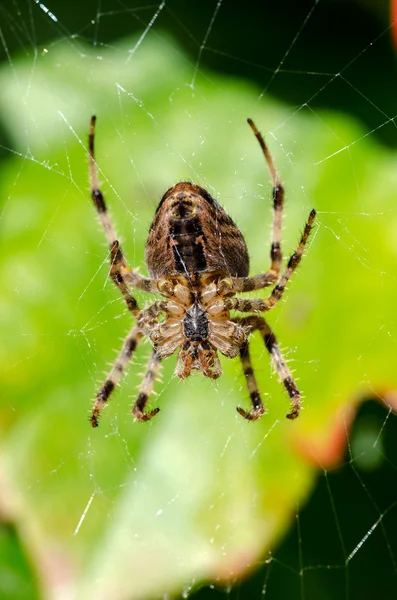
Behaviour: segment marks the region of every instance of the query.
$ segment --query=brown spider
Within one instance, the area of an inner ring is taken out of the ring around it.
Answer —
[[[301,259],[316,213],[311,211],[299,244],[281,275],[282,253],[280,244],[284,191],[269,151],[262,136],[251,119],[247,119],[264,153],[273,186],[273,220],[270,270],[249,278],[249,257],[244,237],[229,216],[204,188],[189,182],[177,183],[166,192],[160,202],[151,225],[147,242],[145,256],[150,278],[144,278],[127,265],[99,188],[97,168],[94,156],[94,136],[96,117],[92,116],[89,137],[89,169],[91,194],[109,245],[111,261],[110,276],[122,294],[130,312],[137,322],[126,338],[120,353],[106,380],[97,394],[90,419],[92,426],[97,427],[100,413],[120,379],[143,336],[149,337],[154,349],[136,401],[131,409],[136,420],[147,421],[159,412],[159,407],[147,413],[145,408],[162,360],[179,349],[175,373],[182,379],[188,377],[193,370],[198,370],[211,379],[217,379],[222,373],[217,351],[230,358],[240,355],[252,405],[250,413],[238,406],[237,411],[247,420],[257,420],[265,411],[258,389],[249,353],[248,336],[252,331],[259,330],[274,366],[292,402],[292,409],[286,418],[295,420],[300,410],[300,393],[281,353],[274,334],[263,317],[255,315],[230,318],[230,311],[249,312],[263,312],[272,309],[282,296],[288,281]],[[130,291],[129,287],[163,295],[162,299],[141,310]],[[234,297],[237,292],[247,292],[275,285],[267,299],[244,299]]]

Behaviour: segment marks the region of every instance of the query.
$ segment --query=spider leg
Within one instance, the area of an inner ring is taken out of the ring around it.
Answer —
[[[284,200],[284,189],[277,171],[274,164],[272,156],[261,134],[250,117],[247,121],[256,137],[263,152],[269,172],[273,188],[272,199],[273,197],[273,218],[271,242],[270,257],[271,264],[269,270],[252,277],[246,277],[232,278],[234,291],[246,292],[270,286],[276,282],[280,273],[282,261],[281,239],[283,210]]]
[[[280,274],[282,261],[281,240],[282,222],[284,199],[284,189],[277,171],[274,164],[272,156],[261,134],[252,119],[247,119],[248,123],[257,139],[262,150],[266,161],[273,187],[273,218],[270,257],[271,262],[270,269],[267,271],[251,277],[246,277],[232,278],[232,289],[236,292],[246,292],[263,288],[268,287],[277,282]],[[313,210],[310,215],[309,220],[314,218],[315,213]]]
[[[111,267],[110,272],[110,277],[123,295],[129,310],[136,317],[139,312],[139,308],[135,299],[130,292],[127,286],[127,283],[133,287],[147,291],[158,292],[157,282],[140,276],[137,272],[132,271],[126,262],[115,231],[107,210],[103,195],[99,187],[98,172],[94,152],[94,141],[96,117],[92,115],[90,124],[89,141],[89,175],[92,199],[105,233],[106,238],[110,248]]]
[[[239,324],[250,331],[258,330],[263,338],[265,346],[269,353],[275,369],[291,400],[292,405],[291,412],[286,415],[288,419],[293,420],[299,416],[301,405],[301,395],[283,356],[277,343],[276,337],[263,317],[253,315],[236,320]],[[236,409],[246,418],[251,418],[240,408]],[[245,370],[246,377],[248,382],[248,378]],[[251,391],[249,382],[248,386]]]
[[[128,335],[124,342],[121,350],[114,364],[105,381],[101,387],[96,397],[90,419],[91,424],[94,428],[98,426],[98,420],[100,413],[108,400],[113,390],[120,380],[128,363],[135,351],[143,335],[137,327],[134,327]]]
[[[270,257],[271,261],[270,272],[275,274],[275,280],[279,275],[282,261],[281,242],[281,233],[284,198],[284,190],[278,173],[276,169],[270,152],[265,142],[263,137],[252,120],[253,119],[246,119],[255,135],[260,145],[264,155],[270,175],[271,180],[273,187],[273,215],[272,238]]]
[[[237,310],[243,312],[262,312],[271,310],[282,297],[287,284],[290,278],[296,269],[300,262],[310,233],[312,228],[316,213],[313,208],[310,214],[300,241],[295,251],[290,258],[284,271],[278,282],[267,299],[255,299],[229,298],[224,301],[225,310]]]
[[[121,273],[127,268],[118,240],[115,240],[111,247],[110,253],[111,259],[110,277],[122,294],[126,303],[128,309],[135,318],[140,314],[140,310],[136,300],[132,295],[126,284],[124,277]]]
[[[158,413],[161,409],[156,408],[149,412],[145,412],[145,407],[149,397],[152,392],[154,383],[160,367],[161,359],[155,351],[151,357],[142,383],[139,392],[137,399],[133,405],[132,412],[136,420],[143,421],[148,421]]]
[[[251,400],[252,408],[251,412],[248,412],[239,406],[238,405],[237,410],[241,416],[250,421],[259,419],[265,412],[265,409],[259,393],[258,387],[254,373],[249,352],[248,341],[240,350],[240,356]]]
[[[166,310],[167,304],[165,301],[157,300],[149,306],[141,311],[139,316],[138,321],[139,326],[143,333],[149,337],[152,329],[154,325],[155,325],[160,314]]]
[[[99,187],[98,173],[94,155],[94,141],[96,117],[92,115],[90,124],[89,141],[89,176],[91,191],[91,196],[100,219],[102,225],[104,229],[108,244],[112,247],[117,237],[114,228],[110,219],[104,199]]]

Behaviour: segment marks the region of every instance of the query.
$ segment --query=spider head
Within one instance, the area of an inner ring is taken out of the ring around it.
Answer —
[[[183,190],[173,193],[168,199],[168,215],[171,220],[186,220],[196,218],[198,199],[196,195]]]
[[[185,378],[189,376],[192,370],[199,370],[206,376],[215,379],[221,375],[221,369],[215,348],[208,342],[209,326],[208,315],[196,301],[186,312],[182,322],[184,335],[186,340],[179,353],[176,369],[176,374],[181,378]]]
[[[207,377],[214,379],[218,378],[222,372],[220,362],[216,351],[208,342],[204,341],[197,342],[188,340],[179,353],[176,368],[176,375],[182,379],[190,376],[192,370],[199,370]]]

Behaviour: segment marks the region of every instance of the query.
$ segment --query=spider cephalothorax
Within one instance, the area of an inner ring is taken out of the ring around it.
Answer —
[[[210,275],[206,274],[202,277],[198,274],[172,276],[160,281],[160,286],[169,301],[165,303],[161,302],[156,305],[156,309],[165,311],[165,321],[156,322],[153,311],[142,311],[142,315],[138,323],[142,330],[150,339],[158,356],[164,359],[180,347],[175,373],[181,378],[187,378],[193,370],[200,370],[205,376],[216,379],[222,372],[217,350],[229,358],[235,357],[246,340],[246,331],[235,322],[230,319],[230,312],[224,302],[229,292],[228,280],[222,278],[222,273],[216,272]]]
[[[250,333],[258,329],[275,368],[292,402],[292,411],[286,416],[291,420],[298,416],[300,408],[300,393],[281,353],[274,335],[263,317],[253,314],[246,316],[233,316],[231,311],[256,313],[271,310],[283,295],[287,282],[299,263],[315,217],[315,210],[311,211],[298,247],[281,274],[281,225],[284,191],[270,154],[261,135],[252,121],[248,121],[263,150],[273,184],[273,223],[269,270],[253,277],[249,277],[249,261],[247,248],[243,235],[225,211],[204,188],[189,182],[181,182],[170,188],[161,199],[150,228],[146,246],[146,262],[151,279],[142,277],[128,267],[111,223],[99,185],[94,157],[94,139],[95,117],[92,117],[89,144],[91,195],[104,228],[111,252],[110,276],[121,292],[132,315],[137,321],[125,341],[118,357],[106,380],[97,394],[90,420],[93,427],[97,427],[99,414],[119,380],[142,337],[147,335],[153,346],[153,352],[136,401],[131,411],[137,420],[146,421],[158,413],[159,407],[147,413],[145,408],[162,360],[177,351],[176,375],[182,379],[188,377],[195,370],[212,379],[218,378],[222,372],[218,352],[229,358],[240,355],[253,409],[249,412],[239,407],[238,412],[248,420],[258,419],[264,412],[249,354],[248,339]],[[162,299],[141,310],[129,289],[133,288],[161,295]],[[236,293],[259,289],[274,286],[268,298],[244,299],[235,297]]]

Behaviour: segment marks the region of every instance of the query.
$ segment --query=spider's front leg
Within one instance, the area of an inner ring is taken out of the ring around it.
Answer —
[[[124,342],[121,350],[105,381],[101,387],[96,397],[90,420],[93,427],[97,427],[100,413],[104,407],[113,391],[118,384],[124,372],[129,361],[135,352],[138,345],[147,330],[155,324],[157,318],[164,310],[165,302],[158,300],[144,310],[138,312],[138,326],[134,326]],[[137,409],[133,411],[136,418],[139,418],[139,407],[141,407],[141,420],[147,420],[144,416],[143,407],[146,403],[148,396],[153,386],[155,375],[152,379],[153,371],[156,375],[158,367],[152,356],[152,359],[147,372],[136,403]],[[159,409],[148,413],[152,416],[157,413]]]
[[[276,282],[280,273],[282,261],[281,239],[282,231],[282,222],[284,203],[284,188],[275,165],[271,154],[261,134],[252,119],[246,119],[258,141],[263,153],[267,166],[273,188],[272,198],[273,202],[273,216],[270,255],[270,266],[269,270],[258,275],[250,277],[241,277],[233,279],[233,289],[237,292],[246,292],[270,286]]]
[[[138,345],[143,336],[138,327],[134,326],[123,343],[123,346],[114,364],[105,381],[101,387],[96,397],[90,419],[91,424],[93,427],[97,427],[100,413],[104,407],[113,391],[120,380],[128,363],[135,352]]]
[[[274,367],[292,402],[292,411],[285,416],[292,421],[299,416],[301,405],[301,395],[283,356],[277,343],[276,337],[263,317],[252,315],[244,318],[234,319],[248,332],[259,331],[263,338],[265,346],[269,353]],[[240,353],[253,407],[251,412],[249,413],[239,407],[236,409],[245,419],[252,420],[259,418],[264,412],[263,404],[260,398],[258,389],[254,375],[248,352],[248,343],[246,348],[242,348]]]
[[[153,390],[153,386],[157,376],[160,366],[161,359],[155,351],[151,357],[143,380],[139,390],[139,393],[137,399],[134,404],[132,409],[132,413],[136,420],[143,421],[147,421],[154,417],[160,410],[158,407],[149,412],[144,411],[149,397]]]
[[[132,412],[135,418],[140,421],[148,421],[158,413],[160,409],[156,408],[149,412],[145,412],[145,407],[153,388],[160,366],[161,360],[174,352],[176,348],[180,346],[183,340],[182,329],[180,318],[183,313],[183,308],[172,300],[158,300],[141,312],[138,321],[139,329],[151,340],[154,345],[154,351],[151,357],[136,400],[133,406]],[[165,322],[159,322],[158,317],[165,312],[168,316]]]
[[[148,308],[142,311],[138,320],[138,324],[141,330],[150,340],[153,345],[155,351],[160,358],[165,358],[174,353],[177,348],[181,347],[185,340],[183,333],[182,319],[185,313],[183,306],[172,298],[161,300],[157,300]],[[165,321],[158,322],[158,317],[163,311],[166,315]],[[170,288],[167,293],[171,294]]]
[[[273,289],[269,297],[265,299],[245,299],[233,297],[224,300],[224,306],[226,310],[237,310],[241,312],[263,312],[271,310],[283,296],[286,287],[289,280],[301,261],[305,246],[313,227],[316,211],[313,209],[310,214],[300,241],[295,251],[291,256],[277,284]],[[220,282],[219,286],[221,293],[228,294],[233,294],[243,290],[239,289],[239,282],[242,278],[235,279],[229,278]]]
[[[141,290],[158,293],[157,281],[148,279],[141,276],[129,267],[125,259],[114,228],[108,213],[105,201],[99,186],[98,172],[94,154],[94,142],[96,118],[94,115],[91,119],[89,138],[89,176],[92,199],[101,223],[103,227],[108,244],[110,248],[110,255],[111,263],[110,276],[113,281],[120,291],[124,298],[129,311],[136,317],[140,311],[137,303],[128,288],[128,285]]]
[[[248,339],[240,351],[240,357],[242,364],[243,370],[250,396],[252,406],[252,410],[249,412],[238,406],[237,410],[241,416],[250,421],[257,420],[266,412],[260,395],[253,369],[248,346]]]
[[[264,155],[273,187],[273,219],[270,258],[271,263],[269,270],[254,276],[238,277],[232,279],[232,288],[234,292],[247,292],[268,287],[276,283],[280,276],[282,261],[281,239],[283,210],[284,202],[284,188],[282,184],[271,154],[261,134],[252,119],[248,119],[248,123],[257,139]],[[303,246],[306,242],[312,224],[315,216],[315,211],[312,209],[304,232],[308,229],[306,237],[302,236],[301,244],[304,237]],[[285,279],[285,284],[300,260],[300,256],[295,264],[291,263],[292,256],[290,260],[291,266],[291,273],[285,278],[285,272],[281,279]],[[280,287],[281,281],[277,287]],[[297,255],[297,250],[294,256]]]

